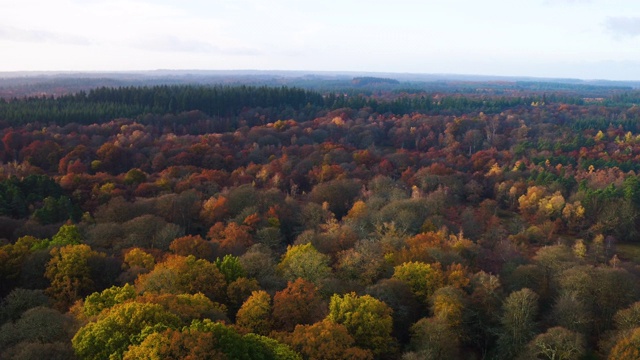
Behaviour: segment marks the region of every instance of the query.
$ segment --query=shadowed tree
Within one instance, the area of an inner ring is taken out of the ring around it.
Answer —
[[[510,359],[514,358],[520,353],[535,334],[536,328],[536,320],[538,313],[538,295],[530,289],[527,288],[511,293],[505,301],[503,307],[503,314],[501,318],[502,330],[498,339],[498,350],[500,358]]]
[[[520,358],[525,359],[568,360],[577,360],[582,359],[586,351],[585,346],[585,338],[580,334],[561,327],[554,327],[549,329],[544,333],[537,336],[529,343],[524,353]]]

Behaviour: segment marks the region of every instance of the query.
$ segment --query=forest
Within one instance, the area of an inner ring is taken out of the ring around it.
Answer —
[[[640,92],[631,88],[540,83],[469,83],[414,86],[388,78],[358,77],[337,91],[318,87],[181,84],[110,87],[0,99],[0,359],[281,359],[285,360],[552,359],[640,359],[640,106]]]

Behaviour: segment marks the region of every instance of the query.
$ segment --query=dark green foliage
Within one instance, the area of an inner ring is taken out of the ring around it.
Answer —
[[[56,222],[49,220],[68,219],[71,215],[71,211],[73,207],[68,198],[63,197],[64,192],[60,186],[50,177],[43,175],[30,175],[22,179],[15,177],[0,181],[0,215],[4,215],[16,218],[23,218],[28,216],[30,212],[29,208],[41,202],[46,199],[44,206],[39,211],[38,215],[33,214],[44,223]],[[60,210],[64,211],[61,213],[53,213]]]

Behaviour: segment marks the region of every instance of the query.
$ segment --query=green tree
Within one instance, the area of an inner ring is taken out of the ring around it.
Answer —
[[[135,299],[137,295],[133,286],[129,284],[126,284],[122,287],[113,286],[100,292],[95,292],[85,298],[83,306],[83,314],[88,317],[97,315],[104,310],[112,307],[117,304],[119,304],[132,299]]]
[[[325,279],[331,275],[331,269],[329,266],[329,257],[317,251],[312,244],[308,243],[309,244],[289,246],[278,265],[278,269],[284,278],[288,280],[293,281],[299,277],[319,285],[321,280]]]
[[[242,266],[239,257],[228,254],[223,257],[222,259],[218,258],[216,259],[215,264],[223,275],[228,283],[230,283],[242,277],[246,277],[246,272]]]
[[[153,360],[176,359],[205,360],[224,360],[228,359],[226,355],[219,350],[216,337],[210,332],[204,332],[188,328],[186,328],[181,331],[168,329],[161,333],[154,333],[146,337],[140,344],[131,346],[128,349],[124,354],[123,360]]]
[[[141,343],[146,336],[157,330],[163,330],[167,328],[177,328],[181,323],[180,319],[175,315],[165,310],[161,305],[155,304],[131,302],[116,305],[108,311],[102,312],[97,319],[80,328],[72,339],[72,345],[77,355],[82,359],[98,360],[103,359],[120,359],[129,346]]]
[[[275,360],[302,360],[301,356],[287,345],[279,342],[271,338],[253,333],[249,333],[251,334],[247,334],[243,337],[245,341],[253,343],[262,348],[267,355],[266,358],[272,358]]]

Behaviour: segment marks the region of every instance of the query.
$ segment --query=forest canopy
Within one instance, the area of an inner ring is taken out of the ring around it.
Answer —
[[[242,359],[530,359],[632,358],[637,355],[640,297],[640,178],[640,93],[625,89],[598,89],[604,96],[592,97],[594,89],[481,84],[452,91],[399,90],[385,79],[360,78],[374,87],[325,91],[290,87],[171,85],[95,89],[53,97],[37,96],[0,101],[0,336],[1,359],[135,359],[139,358]]]

